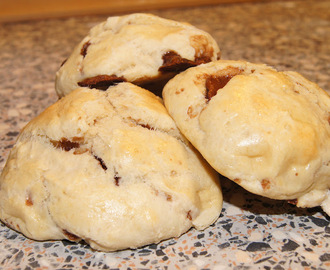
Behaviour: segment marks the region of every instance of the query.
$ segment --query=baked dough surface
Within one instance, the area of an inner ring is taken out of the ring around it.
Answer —
[[[222,196],[217,174],[181,134],[159,98],[147,91],[130,83],[122,83],[103,91],[85,88],[79,88],[57,102],[34,119],[24,128],[11,152],[0,178],[0,218],[5,224],[29,237],[36,240],[67,239],[74,241],[85,240],[94,249],[108,251],[138,247],[181,235],[190,228],[204,229],[219,217],[222,207]]]
[[[175,74],[191,66],[216,60],[220,55],[220,50],[215,40],[207,33],[187,23],[183,23],[162,18],[154,15],[142,13],[136,13],[128,15],[110,17],[105,21],[93,27],[88,34],[76,47],[70,56],[57,73],[55,84],[57,93],[61,97],[67,94],[79,86],[86,86],[92,88],[106,88],[114,82],[125,81],[140,85],[149,84],[156,81],[166,80]]]
[[[257,64],[240,61],[229,61],[222,60],[191,68],[173,78],[165,87],[163,91],[164,103],[180,130],[218,172],[232,180],[251,192],[274,199],[289,200],[301,207],[312,207],[321,205],[326,212],[330,214],[329,194],[330,180],[330,100],[329,95],[315,84],[311,82],[296,72],[279,72],[272,68],[262,64]]]

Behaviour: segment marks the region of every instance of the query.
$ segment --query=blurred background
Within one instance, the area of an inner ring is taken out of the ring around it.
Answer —
[[[86,15],[96,15],[133,12],[153,10],[154,9],[160,9],[182,7],[192,7],[224,3],[253,2],[266,2],[277,1],[275,0],[91,0],[11,0],[0,0],[0,22],[17,21],[36,19],[42,19]]]

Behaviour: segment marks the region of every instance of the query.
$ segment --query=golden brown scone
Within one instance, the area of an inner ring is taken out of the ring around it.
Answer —
[[[130,15],[110,17],[105,21],[92,28],[89,33],[78,45],[56,75],[56,90],[60,98],[80,86],[103,89],[115,83],[125,81],[140,85],[145,85],[157,81],[166,80],[175,74],[189,67],[216,60],[220,53],[219,47],[213,38],[207,33],[187,23],[183,23],[158,17],[154,15],[141,13],[135,13]]]
[[[0,178],[0,217],[3,222],[30,238],[38,240],[65,239],[76,241],[83,239],[95,249],[107,251],[138,247],[172,237],[177,237],[192,227],[203,229],[214,222],[218,217],[222,208],[222,196],[218,180],[218,175],[180,133],[159,98],[145,90],[129,83],[122,83],[105,91],[79,88],[57,102],[34,119],[24,128],[11,152]]]
[[[262,64],[255,64],[242,61],[220,61],[215,62],[191,68],[172,79],[164,88],[163,95],[165,105],[181,131],[217,171],[252,192],[269,198],[294,201],[299,207],[312,207],[321,205],[327,214],[330,214],[330,201],[329,197],[330,177],[330,99],[328,94],[316,85],[295,72],[279,72],[272,68]]]

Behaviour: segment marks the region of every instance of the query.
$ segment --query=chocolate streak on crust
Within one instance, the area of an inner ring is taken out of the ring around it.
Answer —
[[[123,77],[119,77],[115,75],[98,75],[96,76],[87,78],[79,82],[78,81],[78,85],[82,87],[95,88],[101,90],[105,90],[110,86],[117,84],[121,82],[126,82],[126,79]]]
[[[198,57],[193,61],[183,58],[177,53],[173,51],[169,51],[164,54],[162,58],[163,60],[163,65],[159,67],[159,71],[164,73],[167,72],[180,72],[185,70],[191,67],[210,62],[211,58],[207,56],[202,56]]]
[[[68,139],[63,137],[60,141],[52,140],[49,141],[53,144],[53,145],[55,148],[59,148],[68,152],[69,151],[72,149],[76,149],[75,150],[73,154],[75,155],[82,154],[88,151],[88,149],[81,149],[80,147],[83,142],[84,142],[84,138],[80,137],[73,137],[72,140],[68,140]],[[101,167],[105,170],[107,170],[108,169],[103,159],[93,154],[93,156],[99,163]]]
[[[191,211],[190,209],[187,213],[187,218],[190,220],[192,220]]]
[[[72,141],[68,140],[68,139],[63,137],[60,141],[52,140],[51,141],[51,142],[55,148],[60,148],[66,151],[70,151],[71,149],[75,149],[80,147],[80,142],[81,138],[75,137],[74,137]]]
[[[119,186],[119,182],[121,179],[121,177],[119,176],[117,171],[115,171],[114,179],[115,181],[115,185],[118,186]]]
[[[87,50],[88,48],[91,44],[89,41],[87,42],[85,42],[82,47],[80,53],[84,58],[87,54]]]
[[[101,167],[105,170],[107,170],[107,167],[104,161],[99,157],[95,155],[93,155],[96,160],[99,161]]]
[[[206,99],[209,101],[212,97],[216,95],[218,90],[221,89],[226,86],[227,83],[235,76],[240,74],[244,71],[243,70],[233,67],[229,67],[227,73],[226,71],[226,75],[212,75],[207,78],[205,83],[206,93]]]
[[[150,130],[154,130],[154,128],[149,126],[148,124],[137,124],[143,127],[144,128],[146,128]]]

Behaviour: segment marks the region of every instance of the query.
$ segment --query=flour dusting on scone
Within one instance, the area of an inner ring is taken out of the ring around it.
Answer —
[[[179,131],[163,105],[162,100],[150,92],[130,83],[121,83],[104,91],[85,88],[77,89],[51,106],[33,120],[24,128],[11,152],[0,178],[0,218],[5,224],[30,238],[38,240],[67,239],[74,241],[84,240],[95,249],[107,251],[138,247],[181,235],[192,227],[203,229],[210,225],[219,217],[222,207],[222,196],[217,173],[212,169]]]
[[[89,33],[74,50],[70,56],[56,74],[56,91],[61,98],[79,86],[101,89],[105,89],[111,85],[120,82],[131,82],[138,85],[151,85],[155,82],[166,81],[174,75],[190,67],[216,60],[220,55],[220,50],[215,40],[207,33],[187,23],[178,22],[149,14],[135,13],[130,15],[110,17],[105,21],[92,28]]]
[[[329,215],[330,161],[330,97],[325,91],[296,72],[279,72],[269,66],[241,61],[229,61],[222,60],[191,68],[172,79],[165,87],[163,93],[164,103],[180,130],[218,172],[232,180],[251,192],[271,198],[276,199],[288,200],[300,207],[308,207],[321,206]]]

